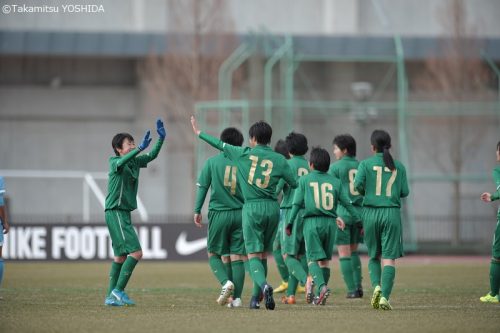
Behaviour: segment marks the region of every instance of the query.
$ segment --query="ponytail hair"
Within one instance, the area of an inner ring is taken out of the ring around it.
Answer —
[[[391,137],[386,131],[382,130],[374,130],[371,136],[371,143],[372,145],[378,153],[383,153],[383,160],[386,167],[393,171],[396,169],[395,165],[394,160],[389,150],[391,147]]]

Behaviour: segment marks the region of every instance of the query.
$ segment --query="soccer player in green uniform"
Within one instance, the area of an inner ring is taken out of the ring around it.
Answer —
[[[207,192],[211,188],[208,217],[209,221],[207,247],[210,268],[222,287],[221,292],[217,300],[218,305],[225,305],[234,289],[234,297],[230,304],[231,307],[241,307],[241,297],[245,276],[244,262],[246,258],[242,230],[242,213],[243,199],[237,177],[237,166],[222,153],[208,159],[200,173],[197,184],[198,188],[194,211],[194,222],[198,227],[202,227],[202,218],[201,211]],[[244,140],[242,134],[238,129],[231,127],[222,131],[220,138],[222,142],[236,146],[241,146]],[[228,263],[223,263],[220,256],[225,254],[230,254],[230,259]]]
[[[362,213],[364,232],[364,240],[368,248],[369,262],[369,271],[371,283],[374,289],[371,302],[374,309],[392,310],[389,300],[394,283],[396,259],[403,257],[402,231],[400,207],[402,198],[409,196],[409,189],[406,174],[406,170],[402,163],[394,159],[390,153],[391,143],[391,137],[385,130],[374,130],[371,136],[371,145],[374,156],[360,162],[353,186],[357,191],[364,195]],[[381,267],[382,258],[383,272]]]
[[[346,225],[345,229],[336,231],[336,243],[339,255],[340,267],[347,289],[347,298],[359,298],[363,296],[361,262],[357,251],[359,243],[363,243],[362,228],[362,224],[355,224],[353,218],[342,204],[339,204],[337,208],[337,215],[340,216]],[[336,136],[333,141],[333,153],[337,160],[336,162],[331,164],[328,173],[340,180],[344,191],[357,211],[361,214],[362,197],[359,192],[354,189],[354,178],[356,174],[359,163],[356,159],[356,141],[350,134],[345,134]]]
[[[146,133],[140,145],[136,148],[133,137],[127,133],[116,134],[112,140],[112,146],[116,156],[109,158],[109,164],[110,168],[108,182],[108,192],[105,202],[105,218],[112,242],[114,257],[109,276],[109,285],[105,301],[105,305],[117,306],[134,305],[134,301],[130,299],[124,290],[137,263],[142,257],[142,250],[131,220],[131,212],[137,208],[136,201],[140,168],[146,168],[149,163],[157,157],[166,136],[166,130],[161,119],[158,119],[156,124],[159,137],[151,152],[147,154],[138,154],[147,148],[152,140],[149,129]]]
[[[310,273],[319,292],[313,303],[317,305],[324,305],[330,293],[328,286],[330,275],[329,262],[331,258],[334,244],[336,227],[343,229],[345,225],[342,219],[337,217],[336,210],[338,202],[342,203],[354,218],[356,222],[360,222],[360,216],[351,204],[348,197],[343,191],[339,180],[327,173],[330,163],[330,157],[327,151],[321,148],[314,148],[310,155],[309,165],[311,172],[299,178],[299,185],[295,193],[289,223],[286,227],[286,233],[290,235],[299,218],[299,212],[304,206],[303,219],[303,231],[306,252]]]
[[[284,216],[283,211],[280,206],[280,216],[279,223],[275,238],[273,244],[273,256],[275,260],[278,272],[282,280],[281,284],[273,291],[276,293],[281,293],[286,291],[288,287],[289,272],[282,255],[282,247],[281,240],[284,228]],[[285,140],[280,139],[275,143],[274,151],[279,153],[284,156],[287,160],[290,159],[288,148],[286,144]],[[281,191],[280,189],[277,189],[279,195]]]
[[[497,222],[495,232],[493,237],[492,252],[492,257],[490,265],[490,291],[487,295],[480,297],[480,301],[494,303],[499,303],[500,281],[500,206],[497,212]],[[481,195],[481,200],[485,202],[491,202],[500,199],[500,164],[493,171],[493,177],[496,187],[496,191],[493,193],[486,192]],[[500,140],[497,144],[496,156],[497,162],[500,162]]]
[[[243,217],[243,232],[246,250],[248,254],[249,270],[250,275],[255,284],[249,308],[255,309],[259,308],[259,301],[261,292],[265,302],[266,309],[274,311],[275,305],[273,294],[273,288],[266,282],[267,268],[267,253],[272,251],[272,246],[279,220],[279,205],[277,201],[276,187],[280,179],[284,178],[291,187],[297,187],[296,181],[289,166],[283,156],[273,151],[269,146],[272,134],[272,129],[270,125],[262,121],[254,123],[249,129],[250,147],[243,148],[227,144],[199,130],[193,115],[191,121],[194,133],[214,147],[224,152],[227,157],[236,163],[239,177],[243,180],[241,186],[244,202],[242,213]]]
[[[281,233],[282,241],[282,253],[286,264],[290,273],[288,286],[286,295],[281,301],[286,304],[296,304],[295,296],[299,282],[304,285],[307,279],[307,263],[305,260],[305,268],[300,258],[305,255],[305,247],[303,235],[303,221],[302,217],[303,211],[300,211],[296,222],[290,236],[283,232]],[[293,173],[297,180],[302,176],[309,173],[309,163],[304,157],[308,149],[308,144],[307,139],[303,134],[292,132],[285,139],[291,157],[288,161]],[[290,216],[295,191],[296,190],[284,185],[284,181],[279,181],[278,190],[283,187],[283,199],[281,204],[284,220],[284,225],[281,230],[288,224],[288,220]]]

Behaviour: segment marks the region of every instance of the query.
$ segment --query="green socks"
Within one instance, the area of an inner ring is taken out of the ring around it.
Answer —
[[[209,265],[213,273],[221,285],[224,285],[228,280],[228,275],[226,269],[226,268],[220,257],[219,257],[215,255],[209,257]]]
[[[302,265],[302,267],[306,273],[307,274],[309,274],[308,264],[306,255],[302,255],[300,259],[300,261]]]
[[[305,284],[307,279],[307,274],[304,270],[302,266],[302,263],[294,257],[289,255],[288,255],[285,261],[288,268],[288,270],[291,276],[293,275],[301,284]]]
[[[382,278],[382,284],[381,286],[382,296],[389,300],[392,290],[394,282],[395,276],[395,267],[393,266],[387,265],[383,267]]]
[[[123,263],[118,263],[113,261],[109,275],[109,284],[108,289],[106,295],[108,296],[110,295],[112,290],[115,289],[120,273]]]
[[[374,288],[381,285],[381,263],[379,259],[371,258],[370,257],[368,265],[370,278],[372,287]]]
[[[239,260],[238,260],[231,263],[233,283],[234,283],[234,290],[233,294],[234,298],[241,298],[242,293],[244,285],[245,277],[245,270],[243,261]]]
[[[352,251],[351,256],[351,260],[353,275],[353,281],[356,288],[361,287],[362,285],[362,270],[361,261],[359,255],[357,251]]]
[[[491,296],[495,296],[499,294],[500,284],[500,262],[492,260],[490,266],[490,287],[491,291],[490,294]]]
[[[326,284],[323,270],[322,269],[318,264],[317,262],[311,262],[309,265],[309,271],[317,287],[317,290],[320,290],[322,286]]]
[[[323,277],[326,285],[327,283],[328,285],[330,277],[331,273],[331,269],[328,267],[323,267],[321,268],[323,275]]]
[[[265,267],[264,264],[264,260],[255,257],[248,260],[249,264],[249,268],[250,274],[251,277],[254,282],[254,290],[252,294],[253,296],[257,296],[260,295],[261,290],[261,286],[265,284],[266,282],[266,272],[265,268],[267,265],[267,260],[265,260]],[[259,291],[257,295],[254,293],[256,293],[256,289],[257,287]]]
[[[228,279],[229,280],[233,282],[232,269],[232,262],[230,261],[228,262],[223,262],[227,275]]]
[[[293,275],[290,275],[289,278],[288,283],[288,287],[286,292],[286,296],[296,295],[296,289],[297,291],[298,282],[297,278]]]
[[[116,284],[115,289],[122,291],[124,290],[130,278],[135,267],[138,262],[138,260],[133,257],[129,255],[123,264],[121,268],[117,283]]]
[[[352,293],[356,290],[356,286],[354,282],[353,266],[352,265],[351,257],[342,257],[339,259],[340,263],[340,269],[342,273],[344,281],[346,285],[348,292]]]
[[[277,268],[282,280],[283,281],[287,282],[289,274],[288,269],[285,263],[280,249],[273,251],[273,256],[275,260]]]

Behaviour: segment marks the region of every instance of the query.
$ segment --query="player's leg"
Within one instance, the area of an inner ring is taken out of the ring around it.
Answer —
[[[263,247],[262,262],[265,269],[266,282],[262,285],[262,290],[266,307],[266,309],[270,310],[274,310],[275,306],[275,302],[273,296],[273,289],[271,285],[267,282],[267,254],[272,252],[273,241],[275,238],[279,222],[279,204],[275,201],[264,201],[260,203],[261,208],[265,213],[263,220],[265,224],[263,230]]]
[[[242,224],[245,247],[248,254],[248,268],[249,274],[254,284],[252,292],[252,297],[250,303],[250,308],[255,309],[259,308],[261,290],[261,286],[266,283],[266,275],[264,266],[262,262],[262,254],[264,250],[264,229],[266,225],[265,213],[262,208],[259,202],[250,202],[244,204],[242,212]]]
[[[241,307],[242,304],[241,299],[245,278],[245,269],[244,264],[247,260],[243,237],[242,224],[242,214],[241,210],[234,210],[232,212],[230,236],[230,243],[229,245],[231,256],[230,255],[232,279],[231,280],[234,284],[233,299],[231,303],[231,307]]]
[[[115,289],[111,293],[116,299],[120,300],[127,305],[135,305],[134,301],[130,299],[124,291],[130,279],[137,264],[142,257],[142,251],[137,234],[132,224],[131,219],[130,212],[114,211],[119,221],[122,234],[124,241],[125,251],[128,255],[122,266]]]
[[[363,298],[362,275],[362,266],[358,251],[358,245],[364,242],[364,235],[363,237],[364,230],[362,224],[355,224],[351,232],[351,261],[353,272],[353,277],[354,283],[357,289],[358,296]],[[359,213],[361,214],[361,210],[360,207],[355,206]]]
[[[284,233],[284,226],[283,228],[284,221],[285,209],[280,209],[280,220],[276,234],[273,244],[273,256],[275,260],[278,272],[281,278],[281,284],[273,292],[280,293],[286,291],[288,287],[289,272],[282,255],[282,240]]]
[[[346,225],[343,231],[337,227],[336,240],[337,250],[338,248],[340,270],[342,274],[347,290],[346,298],[358,298],[358,295],[356,291],[356,287],[354,283],[354,276],[352,267],[351,256],[351,232],[353,228],[351,224],[346,224]]]
[[[121,301],[117,300],[112,294],[112,292],[116,287],[124,261],[126,260],[126,251],[125,240],[122,233],[122,229],[120,225],[120,220],[114,210],[105,211],[105,218],[113,248],[114,255],[114,259],[111,265],[108,278],[108,287],[105,300],[105,305],[112,306],[121,306],[126,305]]]
[[[303,218],[301,218],[303,212],[299,212],[299,217],[293,225],[293,227],[291,235],[284,238],[283,247],[282,251],[285,255],[285,262],[291,275],[295,279],[290,278],[289,285],[287,292],[287,297],[292,298],[291,296],[295,296],[298,283],[305,284],[307,279],[307,274],[303,268],[301,261],[298,258],[300,247],[303,240]],[[289,216],[285,216],[287,222]]]
[[[214,275],[221,286],[221,290],[217,299],[217,303],[224,306],[234,289],[234,285],[232,281],[229,277],[228,271],[231,271],[231,264],[229,256],[225,256],[224,260],[226,260],[227,264],[223,262],[223,255],[228,255],[230,252],[229,242],[232,216],[230,211],[209,211],[208,217],[209,221],[207,236],[207,250],[209,258],[209,265]]]
[[[380,220],[383,221],[383,226],[381,235],[382,253],[382,262],[383,266],[380,304],[380,308],[384,310],[391,310],[392,308],[389,302],[393,287],[396,273],[396,259],[403,256],[402,231],[401,225],[400,212],[399,208],[385,208],[380,210]]]
[[[479,299],[483,302],[499,303],[500,299],[499,291],[500,285],[500,217],[498,217],[497,223],[493,239],[492,250],[492,257],[490,265],[490,275],[489,273],[490,281],[490,292],[486,295]]]
[[[317,217],[312,217],[310,218],[306,218],[304,222],[304,230],[303,230],[306,247],[306,252],[309,262],[309,271],[315,284],[318,288],[320,297],[323,290],[323,295],[324,297],[326,288],[324,265],[320,266],[320,262],[326,259],[326,254],[323,248],[322,239],[322,235],[325,231],[325,229],[322,225],[321,219]],[[315,300],[315,304],[320,304],[320,303]]]
[[[381,253],[380,228],[377,219],[377,212],[375,208],[364,207],[362,211],[362,217],[364,228],[364,239],[367,247],[369,260],[368,265],[370,281],[373,289],[373,292],[371,300],[371,304],[374,309],[379,309],[379,302],[381,295],[381,277],[382,273],[380,257]]]

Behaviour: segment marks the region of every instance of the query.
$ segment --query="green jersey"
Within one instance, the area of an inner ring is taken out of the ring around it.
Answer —
[[[350,200],[353,205],[357,206],[361,206],[363,201],[363,197],[354,187],[354,179],[358,169],[359,163],[354,157],[348,156],[346,155],[336,162],[331,164],[328,173],[340,180],[342,186],[342,190],[346,193]],[[345,209],[342,204],[339,204],[339,209],[341,212],[341,214],[349,214]]]
[[[495,192],[491,194],[491,201],[494,201],[500,199],[500,166],[497,166],[493,171],[492,173],[496,188],[496,190]],[[497,213],[497,216],[500,220],[500,208],[499,206]]]
[[[213,210],[217,211],[241,209],[243,204],[243,200],[240,187],[237,182],[237,168],[234,162],[225,157],[222,152],[216,156],[209,158],[201,171],[197,183],[198,189],[195,204],[194,213],[200,213],[207,193],[209,188],[211,188],[211,192],[209,206],[209,210]]]
[[[136,200],[138,188],[139,172],[140,168],[145,168],[149,162],[155,159],[158,155],[164,140],[158,140],[150,152],[150,153],[137,156],[141,151],[137,148],[123,156],[116,156],[110,157],[109,162],[110,170],[108,176],[108,193],[105,200],[105,211],[114,209],[128,211],[132,211],[137,208],[137,204]]]
[[[280,179],[284,178],[287,183],[294,189],[297,185],[296,180],[285,158],[280,154],[275,152],[268,146],[262,145],[258,145],[253,148],[233,146],[225,143],[220,140],[205,133],[200,133],[199,137],[214,147],[224,152],[225,156],[236,163],[239,177],[237,178],[241,180],[241,190],[245,202],[260,200],[277,200],[276,188]]]
[[[396,160],[394,162],[396,169],[393,171],[386,167],[383,160],[383,153],[377,153],[373,156],[360,162],[357,173],[355,177],[354,186],[357,191],[364,195],[363,206],[376,207],[401,207],[401,198],[409,196],[409,189],[406,174],[406,170],[402,163]]]
[[[356,210],[352,205],[346,194],[342,189],[340,181],[326,172],[321,172],[313,169],[308,175],[302,176],[299,180],[299,184],[294,196],[291,215],[289,223],[293,223],[301,207],[304,207],[304,218],[319,216],[323,216],[337,218],[336,209],[340,201],[354,218],[356,222],[362,220]]]
[[[309,164],[307,160],[302,156],[293,156],[287,161],[297,181],[300,177],[309,173]],[[278,186],[277,190],[278,194],[282,188],[283,192],[283,197],[280,208],[292,208],[294,195],[296,190],[288,186],[285,186],[284,180],[281,180]]]

